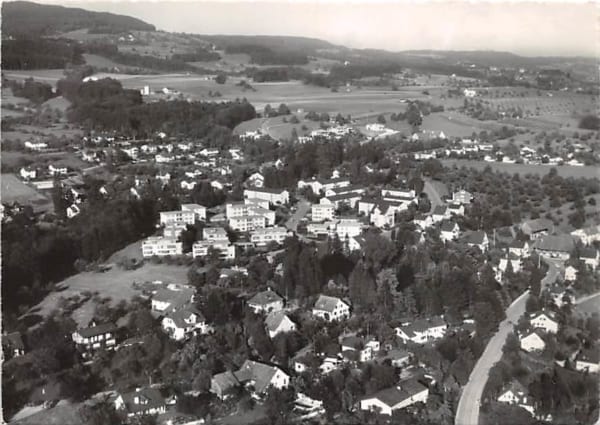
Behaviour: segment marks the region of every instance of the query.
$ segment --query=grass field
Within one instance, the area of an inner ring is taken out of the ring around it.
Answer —
[[[48,315],[52,311],[57,308],[61,299],[80,294],[85,291],[98,292],[100,297],[110,297],[112,306],[123,300],[129,300],[135,295],[141,294],[133,286],[134,282],[140,283],[158,280],[168,283],[187,283],[187,267],[181,266],[158,264],[145,264],[137,270],[123,270],[115,265],[109,270],[103,273],[99,272],[85,272],[69,277],[57,285],[58,290],[51,293],[30,312],[44,316]],[[92,300],[89,300],[73,313],[73,319],[81,326],[86,326],[93,315],[94,304]]]
[[[24,80],[28,78],[32,78],[37,81],[44,82],[49,84],[56,85],[57,80],[64,78],[64,69],[45,69],[43,70],[23,70],[25,71],[15,70],[5,71],[4,74],[8,79],[20,80],[18,81]]]
[[[14,175],[12,174],[2,174],[0,178],[1,194],[1,199],[2,203],[10,203],[17,202],[22,205],[31,205],[35,211],[50,211],[54,209],[51,200],[31,187],[25,184]]]
[[[589,166],[570,166],[566,165],[560,166],[522,164],[515,164],[496,162],[490,162],[471,160],[444,159],[440,161],[446,166],[451,166],[456,165],[458,168],[464,166],[482,170],[489,166],[495,171],[500,171],[512,174],[532,174],[545,175],[549,173],[551,168],[555,168],[560,176],[565,177],[573,177],[578,178],[582,177],[589,178],[600,178],[600,171],[597,167]]]

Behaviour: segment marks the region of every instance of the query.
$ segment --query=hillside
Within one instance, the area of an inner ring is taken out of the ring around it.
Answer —
[[[155,31],[155,27],[138,19],[126,16],[102,12],[93,12],[78,8],[65,7],[52,5],[45,5],[23,1],[2,3],[3,31],[3,36],[31,36],[50,35],[85,28],[94,33],[118,33],[132,31]]]

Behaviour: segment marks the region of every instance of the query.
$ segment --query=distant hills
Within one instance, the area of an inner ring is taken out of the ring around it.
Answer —
[[[66,7],[51,5],[45,5],[24,1],[2,2],[2,27],[3,37],[10,36],[16,37],[21,36],[31,37],[35,36],[52,35],[87,28],[91,33],[110,34],[132,31],[155,31],[155,27],[138,19],[126,16],[102,12],[93,12],[78,8]]]

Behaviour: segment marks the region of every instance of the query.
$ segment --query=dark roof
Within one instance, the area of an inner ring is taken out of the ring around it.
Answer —
[[[529,228],[531,233],[537,233],[537,232],[549,230],[553,228],[553,224],[550,220],[543,218],[539,218],[541,219],[536,219],[525,222],[522,227],[525,228],[525,227]]]
[[[464,236],[463,237],[463,241],[468,244],[472,244],[479,245],[483,243],[486,236],[486,233],[483,231],[469,231],[471,232],[466,232]]]
[[[83,329],[77,331],[82,337],[87,338],[111,332],[115,332],[117,329],[116,325],[112,323],[105,323],[99,325],[90,327]]]
[[[448,221],[446,221],[442,223],[441,230],[446,232],[450,232],[454,230],[454,228],[458,225],[454,222]]]
[[[598,348],[596,347],[591,347],[593,348],[582,349],[579,353],[576,360],[583,361],[598,364],[600,361],[600,352]]]
[[[266,290],[258,293],[248,300],[248,304],[257,305],[266,305],[272,303],[272,302],[283,301],[283,298],[274,291],[270,290]]]
[[[173,309],[166,313],[165,316],[173,320],[173,321],[178,328],[186,328],[190,325],[185,322],[185,319],[189,318],[192,314],[196,314],[197,318],[197,323],[201,323],[206,320],[202,314],[192,305],[185,308],[179,309]]]
[[[447,209],[447,207],[445,206],[439,205],[434,208],[433,213],[435,215],[444,215]]]
[[[545,251],[566,252],[571,252],[574,250],[575,246],[573,239],[570,235],[561,235],[557,236],[551,235],[547,235],[537,240],[535,246],[537,249]]]
[[[257,362],[250,360],[246,360],[239,370],[234,373],[235,378],[240,382],[244,383],[252,380],[254,388],[257,393],[263,393],[269,386],[273,377],[278,371],[277,367]]]
[[[598,253],[595,248],[591,247],[585,247],[581,249],[580,254],[580,258],[593,259],[597,258]]]
[[[268,314],[265,320],[265,322],[266,326],[269,331],[276,331],[277,329],[280,325],[286,318],[291,321],[284,312],[280,311],[276,312],[272,312]]]
[[[523,249],[525,246],[527,242],[525,241],[521,241],[517,239],[514,239],[510,244],[509,246],[510,248]]]
[[[350,336],[342,339],[341,344],[342,346],[351,347],[355,349],[360,349],[364,344],[364,342],[362,338],[355,336]]]
[[[374,394],[363,399],[369,399],[376,398],[388,406],[392,407],[413,396],[427,389],[426,387],[414,379],[409,379],[399,383],[397,386],[384,389]]]
[[[315,304],[314,308],[318,310],[324,310],[322,311],[332,312],[336,306],[339,301],[343,301],[338,298],[325,295],[320,295]]]
[[[164,398],[158,390],[154,388],[142,388],[135,391],[121,395],[125,404],[126,410],[130,413],[136,413],[145,411],[154,408],[158,408],[162,406],[166,406]],[[145,403],[135,403],[136,396],[140,398]]]

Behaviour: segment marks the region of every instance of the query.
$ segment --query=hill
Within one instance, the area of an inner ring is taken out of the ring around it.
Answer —
[[[11,36],[15,37],[22,36],[33,36],[50,35],[85,28],[94,33],[111,34],[132,31],[155,31],[155,27],[138,19],[126,16],[102,12],[93,12],[82,9],[52,5],[45,5],[23,1],[15,1],[13,2],[4,2],[2,6],[3,36]]]

